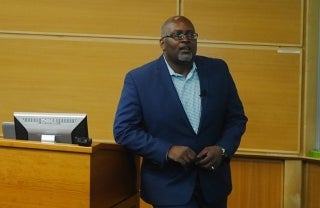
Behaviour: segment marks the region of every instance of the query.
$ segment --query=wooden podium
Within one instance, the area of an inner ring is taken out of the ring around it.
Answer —
[[[138,179],[138,159],[127,152],[122,146],[111,143],[96,143],[95,141],[91,147],[82,147],[77,145],[67,144],[53,144],[20,140],[0,139],[0,207],[9,208],[111,208],[139,208]]]

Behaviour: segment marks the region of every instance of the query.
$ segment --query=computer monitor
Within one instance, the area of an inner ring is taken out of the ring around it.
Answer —
[[[14,122],[16,138],[22,140],[43,141],[61,143],[77,144],[77,138],[88,138],[87,114],[63,113],[50,113],[28,112],[14,112]]]

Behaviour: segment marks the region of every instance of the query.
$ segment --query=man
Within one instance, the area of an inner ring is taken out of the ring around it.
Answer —
[[[231,176],[229,162],[239,145],[241,137],[245,130],[247,120],[234,83],[225,62],[219,59],[214,59],[196,55],[198,34],[190,20],[183,16],[175,16],[168,19],[162,26],[160,43],[163,53],[161,57],[128,73],[125,78],[123,89],[114,121],[114,134],[116,142],[123,145],[132,152],[143,157],[141,169],[141,197],[156,208],[227,208],[227,198],[231,191]]]

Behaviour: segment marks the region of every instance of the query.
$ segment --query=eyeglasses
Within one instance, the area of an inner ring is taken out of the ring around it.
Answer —
[[[189,40],[196,40],[198,38],[198,34],[196,33],[189,33],[185,34],[181,33],[172,33],[172,34],[161,37],[161,39],[166,38],[168,37],[178,41],[182,40],[186,37]]]

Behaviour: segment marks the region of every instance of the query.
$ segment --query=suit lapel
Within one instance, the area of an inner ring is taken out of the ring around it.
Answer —
[[[172,110],[179,113],[183,119],[183,120],[185,123],[184,127],[185,126],[186,126],[193,132],[194,132],[192,127],[189,121],[186,113],[181,102],[178,94],[176,90],[166,64],[163,57],[161,56],[159,59],[158,66],[157,70],[158,70],[160,80],[161,78],[161,83],[163,83],[165,89],[167,89],[168,95],[169,96],[164,99],[168,99],[172,101],[169,102],[172,103]]]
[[[196,62],[197,70],[198,74],[200,83],[200,91],[202,96],[201,97],[201,114],[198,132],[198,134],[201,130],[202,125],[203,127],[203,123],[205,120],[208,102],[209,92],[208,93],[209,87],[209,81],[208,77],[207,70],[204,63],[196,59],[195,64]]]

